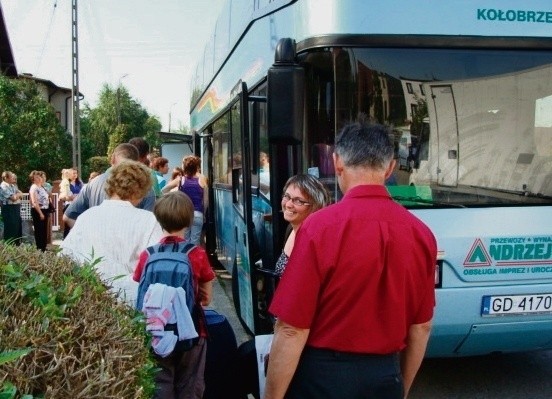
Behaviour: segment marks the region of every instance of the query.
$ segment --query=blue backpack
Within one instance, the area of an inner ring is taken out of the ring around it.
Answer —
[[[147,248],[149,255],[148,259],[146,263],[139,283],[136,307],[138,311],[142,311],[144,297],[150,285],[158,283],[177,288],[182,287],[186,293],[186,303],[191,315],[197,331],[201,306],[196,306],[192,267],[188,255],[196,246],[189,242],[177,242],[168,244],[157,244]],[[178,341],[177,347],[186,350],[191,348],[197,339]],[[168,324],[164,327],[166,331],[174,331],[177,336],[176,324]]]

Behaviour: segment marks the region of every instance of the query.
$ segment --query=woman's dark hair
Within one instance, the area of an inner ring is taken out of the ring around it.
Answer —
[[[158,171],[166,165],[169,163],[168,159],[163,157],[156,157],[152,160],[151,164],[151,168],[157,171]]]
[[[200,158],[194,155],[190,155],[183,158],[183,167],[184,175],[188,177],[192,177],[196,175],[196,174],[199,170],[201,161],[200,162]]]

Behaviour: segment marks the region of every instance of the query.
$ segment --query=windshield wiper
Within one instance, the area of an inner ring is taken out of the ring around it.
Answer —
[[[545,195],[541,193],[535,193],[527,191],[522,191],[518,194],[528,197],[535,198],[552,200],[552,196],[549,195]]]
[[[499,193],[508,194],[514,195],[522,197],[534,198],[539,199],[552,200],[552,196],[543,194],[541,193],[536,193],[525,190],[511,190],[505,189],[487,188],[486,190]],[[481,187],[471,186],[470,187],[478,189],[481,189]]]
[[[399,202],[405,201],[406,202],[416,202],[414,203],[433,205],[447,207],[465,208],[466,206],[462,204],[446,202],[437,201],[417,196],[408,197],[402,196],[392,196],[393,199]]]

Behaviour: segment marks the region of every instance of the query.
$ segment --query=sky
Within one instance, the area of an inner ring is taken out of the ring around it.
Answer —
[[[189,99],[191,74],[213,30],[219,13],[226,0],[78,0],[78,30],[79,91],[85,96],[80,105],[87,103],[92,107],[97,104],[99,94],[103,85],[108,84],[114,88],[121,84],[150,114],[159,117],[164,131],[174,131],[182,125],[189,125]],[[72,89],[72,0],[0,0],[18,73],[29,73],[38,78],[49,80],[58,86]]]

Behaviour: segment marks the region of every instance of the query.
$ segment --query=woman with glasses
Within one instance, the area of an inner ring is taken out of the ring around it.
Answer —
[[[277,261],[275,271],[280,277],[284,271],[294,246],[295,235],[302,222],[312,213],[330,204],[330,196],[326,188],[316,177],[306,174],[298,174],[289,178],[284,187],[281,203],[284,219],[291,225],[291,231],[287,237],[282,253]]]
[[[325,187],[316,177],[306,174],[297,174],[288,179],[283,189],[281,205],[284,218],[289,224],[286,234],[286,239],[283,250],[275,265],[275,273],[279,278],[283,274],[294,246],[296,232],[305,219],[312,213],[330,204],[330,197],[329,193]],[[257,361],[259,358],[255,342],[255,339],[242,343],[238,349],[238,365],[243,368],[256,370],[258,366]],[[238,384],[244,392],[252,389],[262,381],[252,381],[246,375]]]

